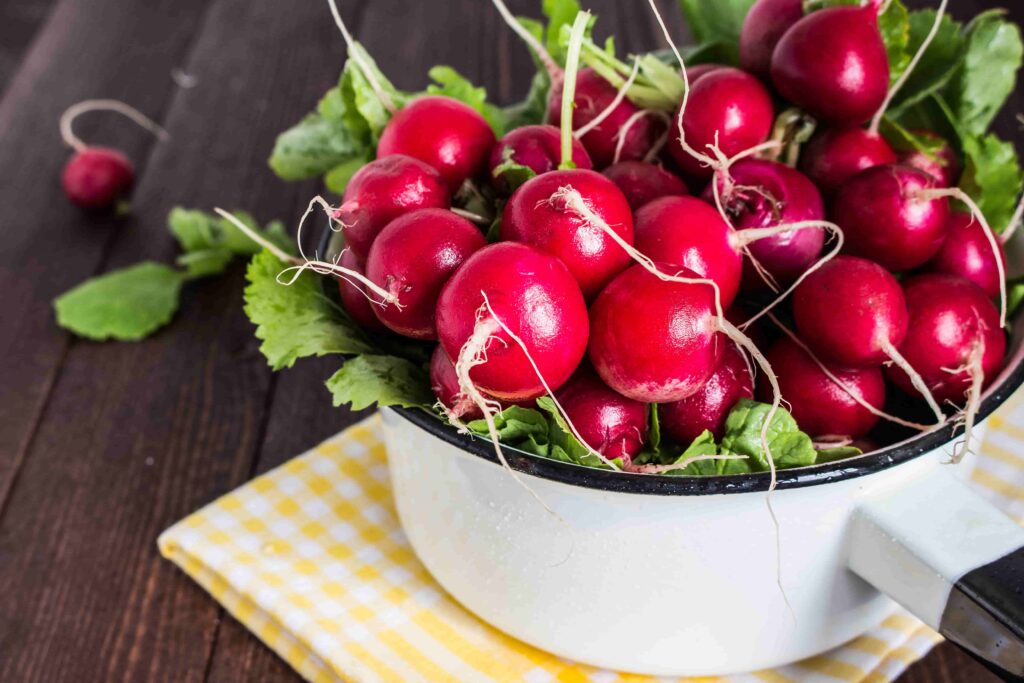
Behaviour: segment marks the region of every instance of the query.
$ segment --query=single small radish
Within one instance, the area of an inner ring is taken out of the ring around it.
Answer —
[[[623,161],[608,167],[602,171],[603,175],[613,181],[623,193],[631,207],[635,211],[653,200],[661,197],[685,195],[689,193],[686,184],[677,176],[657,165],[640,161]]]
[[[396,297],[399,305],[374,306],[373,311],[384,325],[401,335],[418,339],[436,339],[437,333],[434,318],[438,295],[446,281],[471,255],[487,244],[484,236],[471,222],[444,209],[423,209],[402,215],[387,225],[374,242],[366,262],[366,274],[369,279]]]
[[[711,430],[717,440],[722,437],[727,415],[740,398],[753,398],[754,383],[746,360],[734,343],[728,342],[722,352],[719,362],[705,384],[694,394],[680,401],[660,405],[658,415],[661,428],[674,439],[683,444],[689,444],[706,430]]]
[[[976,284],[991,298],[999,297],[1001,278],[993,250],[982,225],[970,213],[952,212],[948,221],[945,240],[940,250],[923,268],[927,271],[960,276]],[[997,244],[999,258],[1005,271],[1006,263],[1005,252],[1002,246]]]
[[[403,154],[396,154],[379,158],[367,164],[354,174],[347,185],[341,206],[333,211],[333,218],[343,225],[346,244],[358,256],[365,259],[375,238],[386,225],[399,216],[418,209],[435,208],[447,209],[450,205],[450,195],[447,185],[435,169],[422,161]]]
[[[913,130],[913,134],[930,142],[938,147],[937,152],[931,153],[915,150],[904,152],[899,155],[899,163],[919,169],[935,178],[939,187],[951,187],[956,185],[960,175],[960,166],[953,148],[948,142],[933,132],[924,130]]]
[[[628,465],[642,448],[647,439],[648,430],[646,405],[621,395],[605,385],[590,367],[583,366],[556,392],[556,396],[566,415],[586,444],[609,459],[622,458]]]
[[[374,311],[377,305],[371,302],[371,295],[359,281],[345,278],[338,277],[339,293],[343,308],[356,323],[365,330],[384,333],[387,329],[380,321]],[[346,249],[342,254],[339,264],[343,267],[356,272],[365,276],[365,265],[351,249]]]
[[[719,69],[726,68],[731,68],[724,64],[714,63],[706,63],[686,67],[686,76],[691,86],[697,82],[702,77]]]
[[[897,155],[887,141],[879,134],[860,127],[829,128],[814,135],[800,155],[800,168],[819,188],[827,196],[832,196],[851,178],[862,171],[875,166],[896,163]]]
[[[784,98],[796,104],[821,121],[833,124],[854,125],[865,122],[880,109],[888,93],[890,73],[886,48],[879,29],[877,8],[869,5],[832,7],[813,12],[798,21],[783,34],[772,55],[771,76],[776,88]]]
[[[560,196],[566,189],[578,192],[587,206],[604,220],[626,243],[633,244],[633,216],[627,200],[613,182],[595,171],[576,169],[553,171],[530,179],[514,192],[504,209],[500,231],[501,240],[526,243],[559,258],[576,279],[585,297],[590,299],[610,280],[630,265],[630,257],[611,237],[573,211]]]
[[[484,171],[495,142],[493,130],[481,114],[467,105],[452,98],[434,95],[416,98],[395,114],[382,133],[377,150],[378,159],[394,154],[405,154],[427,163],[438,171],[452,192],[457,191],[466,180]]]
[[[833,220],[843,229],[846,240],[845,252],[875,261],[891,271],[909,270],[924,264],[938,252],[944,240],[949,213],[948,197],[930,197],[923,193],[937,187],[937,181],[925,172],[898,164],[869,168],[850,179],[839,192],[832,207]]]
[[[482,416],[480,409],[462,392],[453,362],[440,343],[434,350],[430,359],[429,372],[432,390],[435,396],[444,407],[450,416],[462,420],[471,420]]]
[[[507,191],[508,187],[503,178],[493,176],[495,170],[505,162],[510,161],[529,168],[538,175],[558,169],[561,159],[560,153],[561,144],[559,128],[549,125],[529,125],[512,130],[499,140],[491,152],[490,167],[492,175],[499,190]],[[592,163],[586,150],[578,140],[572,140],[572,160],[576,167],[582,169],[592,169]]]
[[[441,343],[458,368],[460,360],[474,360],[463,368],[472,384],[481,391],[500,399],[518,402],[545,394],[545,382],[553,389],[560,387],[573,373],[586,351],[589,327],[586,305],[575,279],[558,259],[530,246],[512,242],[503,242],[484,247],[471,256],[455,273],[441,291],[436,310],[437,328]],[[521,339],[529,354],[509,335],[508,329]]]
[[[681,105],[683,129],[688,146],[703,154],[709,154],[711,145],[716,145],[726,157],[731,157],[765,141],[771,132],[774,120],[774,112],[771,97],[767,90],[755,77],[738,69],[722,68],[705,75],[696,84],[692,84],[684,112]],[[710,178],[712,170],[707,164],[687,151],[677,137],[672,136],[669,148],[672,157],[687,175],[703,179]]]
[[[871,430],[879,420],[879,416],[866,408],[861,402],[865,402],[880,411],[884,408],[886,393],[885,382],[880,366],[846,368],[829,364],[827,369],[840,383],[833,380],[806,351],[791,339],[783,336],[766,354],[777,374],[782,396],[800,429],[814,437],[836,437],[859,438]],[[861,399],[860,403],[853,397],[852,392]],[[769,396],[761,391],[762,400]]]
[[[743,23],[739,39],[740,66],[763,79],[767,79],[770,74],[772,55],[777,44],[786,31],[804,17],[803,0],[757,0],[749,10]]]

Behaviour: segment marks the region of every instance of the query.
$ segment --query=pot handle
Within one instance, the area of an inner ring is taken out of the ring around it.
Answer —
[[[939,466],[908,484],[879,489],[866,495],[855,510],[852,520],[848,564],[850,569],[972,655],[1005,680],[1024,681],[1024,530],[956,477],[951,467]]]

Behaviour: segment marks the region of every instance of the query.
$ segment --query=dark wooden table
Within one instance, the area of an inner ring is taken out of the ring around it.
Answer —
[[[331,406],[322,385],[336,361],[304,362],[288,373],[271,376],[241,308],[242,265],[222,277],[187,285],[181,311],[173,325],[140,344],[99,344],[73,339],[54,325],[51,299],[91,275],[147,258],[170,261],[177,251],[163,224],[171,206],[245,208],[261,219],[295,220],[318,184],[284,184],[265,165],[276,133],[298,120],[335,81],[343,60],[344,48],[322,0],[2,0],[0,12],[0,681],[291,681],[298,677],[185,576],[158,556],[155,540],[161,530],[201,506],[363,417]],[[506,103],[525,91],[529,57],[486,0],[345,0],[340,4],[350,26],[400,88],[421,88],[428,64],[450,63]],[[86,115],[76,126],[85,140],[119,146],[137,162],[138,176],[131,215],[120,218],[84,215],[63,200],[57,179],[68,153],[58,137],[57,116],[71,103],[96,96],[127,100],[163,123],[173,138],[162,145],[114,115]],[[613,31],[626,49],[661,47],[653,22],[641,1],[593,0],[603,32]],[[903,681],[983,681],[987,673],[945,644],[906,674]],[[680,39],[685,37],[678,11],[670,0],[661,1]],[[182,89],[170,76],[175,68],[195,77],[195,87]],[[964,16],[989,3],[954,0],[954,11]],[[537,0],[510,2],[518,12],[536,13]]]

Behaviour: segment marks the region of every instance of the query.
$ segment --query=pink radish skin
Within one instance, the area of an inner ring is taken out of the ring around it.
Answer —
[[[952,212],[948,221],[945,240],[940,250],[923,268],[930,272],[943,273],[963,277],[978,286],[992,299],[1000,295],[1000,276],[993,250],[982,225],[969,214],[957,212]],[[1002,262],[1005,270],[1006,262],[1004,248],[999,244],[999,258]]]
[[[475,110],[461,102],[444,96],[424,96],[414,100],[394,115],[383,131],[377,149],[378,159],[394,154],[404,154],[423,161],[438,171],[452,192],[457,191],[466,180],[479,174],[484,170],[495,142],[495,136],[487,121]]]
[[[444,209],[423,209],[400,216],[383,229],[372,246],[366,264],[366,273],[369,279],[396,297],[401,306],[374,306],[373,311],[382,324],[398,334],[417,339],[436,339],[437,335],[434,318],[437,301],[441,289],[450,276],[475,252],[487,244],[484,236],[471,222]]]
[[[689,444],[706,430],[711,430],[717,440],[722,437],[726,418],[729,412],[740,398],[753,398],[753,383],[747,363],[734,343],[728,342],[722,352],[720,360],[706,383],[694,394],[680,401],[660,405],[658,415],[661,428],[674,439],[683,444]]]
[[[957,184],[960,173],[960,167],[955,153],[949,143],[930,131],[916,130],[912,132],[918,137],[934,142],[942,142],[939,150],[934,156],[920,151],[910,151],[900,154],[899,159],[900,164],[913,167],[923,171],[935,178],[938,187],[951,187]]]
[[[910,317],[910,328],[899,349],[909,363],[922,377],[936,399],[962,405],[972,381],[967,367],[976,344],[980,341],[984,346],[980,359],[980,367],[986,383],[994,377],[1005,357],[1006,340],[999,321],[999,312],[985,292],[971,282],[955,276],[943,274],[927,274],[913,277],[905,283],[904,290]],[[906,374],[896,367],[887,367],[886,376],[901,389],[911,395],[918,395]]]
[[[789,338],[783,337],[768,351],[767,358],[777,374],[782,396],[801,429],[813,437],[839,436],[857,438],[869,432],[880,418],[852,398],[847,390],[854,392],[864,401],[879,410],[884,408],[886,393],[884,377],[880,367],[848,368],[830,365],[828,369],[843,385],[834,383],[807,352]],[[770,393],[759,390],[760,400],[770,400]]]
[[[605,385],[589,367],[585,366],[579,370],[556,392],[556,397],[563,408],[567,417],[587,445],[609,459],[622,458],[627,465],[641,449],[647,439],[648,430],[646,405],[621,395]]]
[[[100,209],[109,208],[128,193],[134,181],[134,166],[122,153],[112,149],[97,147],[89,147],[74,154],[65,165],[62,174],[62,189],[69,200],[80,207],[88,209]]]
[[[878,365],[889,360],[891,355],[886,351],[887,344],[898,349],[907,332],[908,314],[905,300],[898,281],[884,267],[865,259],[848,256],[838,256],[813,273],[798,286],[793,297],[793,312],[798,333],[820,359],[833,361],[841,366],[858,367]]]
[[[724,64],[714,63],[707,63],[691,66],[687,66],[686,71],[687,78],[691,86],[704,76],[708,74],[723,68],[731,68]]]
[[[774,121],[774,113],[770,93],[756,78],[738,69],[721,68],[704,75],[696,84],[692,84],[683,119],[683,127],[688,145],[699,153],[710,154],[709,146],[716,143],[727,158],[764,142],[771,132]],[[670,136],[669,152],[684,173],[695,178],[706,179],[712,175],[712,169],[686,151],[676,135]]]
[[[334,212],[334,218],[343,224],[346,244],[360,259],[365,259],[376,236],[386,225],[399,216],[417,209],[436,208],[447,209],[450,205],[450,191],[438,172],[426,163],[406,155],[397,154],[381,157],[367,164],[354,174],[347,185],[341,206]]]
[[[522,339],[541,374],[552,389],[557,389],[572,375],[586,351],[589,327],[586,305],[576,282],[565,266],[558,259],[530,246],[512,242],[503,242],[484,247],[471,256],[455,273],[441,291],[436,310],[437,327],[441,343],[450,358],[458,358],[461,350],[473,335],[486,294],[495,314],[515,335]],[[523,348],[495,323],[485,348],[486,361],[470,369],[470,379],[477,388],[496,398],[516,402],[538,397],[546,392]],[[492,323],[489,313],[482,313],[482,324]]]
[[[343,307],[352,319],[364,329],[375,332],[383,332],[387,330],[377,317],[373,309],[378,307],[370,302],[372,295],[361,285],[347,279],[338,278],[338,282],[340,299]],[[339,264],[343,267],[365,275],[365,264],[349,249],[342,254]]]
[[[735,298],[739,289],[743,268],[743,255],[732,242],[732,230],[715,208],[698,198],[686,196],[682,197],[665,197],[651,201],[635,214],[635,248],[655,261],[671,264],[664,272],[671,275],[681,266],[702,277],[714,281],[719,287],[722,307],[727,308]]]
[[[890,75],[887,53],[880,33],[876,8],[842,6],[815,11],[801,19],[782,36],[772,56],[771,77],[776,88],[784,98],[798,105],[820,121],[833,124],[852,125],[864,123],[881,107],[887,95]]]
[[[501,138],[492,150],[490,158],[491,178],[495,169],[503,163],[510,149],[511,161],[529,168],[538,175],[558,169],[561,162],[560,130],[552,125],[531,125],[514,129]],[[583,145],[577,140],[572,141],[572,161],[579,169],[592,169],[592,162]],[[494,180],[500,191],[507,191],[507,186],[500,177]]]
[[[589,154],[595,168],[600,169],[613,163],[621,129],[640,109],[627,99],[623,99],[599,125],[582,136],[581,141]],[[578,72],[574,99],[573,130],[581,128],[602,114],[617,96],[617,89],[592,69],[582,69]],[[664,128],[657,120],[650,117],[640,117],[626,132],[619,160],[637,160],[645,157]],[[549,102],[548,120],[554,127],[561,127],[562,88],[560,84],[552,90]]]
[[[767,160],[743,159],[731,166],[729,172],[735,187],[729,197],[722,197],[723,207],[736,229],[765,228],[805,221],[818,221],[824,219],[825,212],[823,200],[815,185],[803,174],[783,164]],[[781,285],[792,283],[818,259],[825,242],[825,231],[819,227],[790,231],[751,242],[747,247],[752,257]],[[743,283],[746,289],[758,289],[766,287],[764,281],[748,260],[744,263]],[[703,195],[706,201],[714,202],[714,194],[710,184]]]
[[[576,279],[584,295],[588,300],[598,293],[608,282],[632,263],[630,257],[613,239],[599,228],[588,224],[561,202],[552,198],[562,187],[570,187],[578,191],[592,210],[629,244],[633,244],[633,216],[627,200],[612,181],[594,171],[578,169],[555,171],[530,179],[511,196],[503,212],[500,234],[502,240],[528,244],[559,258]]]
[[[849,180],[838,193],[832,208],[833,219],[844,232],[846,240],[844,250],[848,253],[873,260],[891,271],[909,270],[924,264],[938,252],[945,238],[950,204],[946,197],[922,198],[917,194],[939,186],[934,178],[920,170],[900,165],[884,165],[868,169]]]
[[[683,180],[661,167],[654,164],[637,161],[624,161],[606,168],[601,174],[613,181],[625,196],[631,208],[635,211],[655,199],[667,196],[680,196],[690,194]]]
[[[705,284],[692,284],[661,280],[638,263],[614,279],[595,300],[590,311],[591,331],[588,352],[592,364],[599,375],[614,390],[637,401],[662,403],[682,400],[698,392],[715,369],[725,338],[719,336],[713,288]],[[656,265],[660,272],[695,278],[697,274],[679,266],[660,263]]]
[[[818,187],[827,196],[833,196],[845,182],[862,171],[878,165],[896,163],[897,155],[887,141],[880,135],[858,127],[828,129],[815,135],[801,154],[800,168]]]
[[[804,16],[803,0],[758,0],[750,9],[742,26],[739,41],[740,64],[742,68],[765,80],[770,76],[772,55],[777,44],[784,34]]]

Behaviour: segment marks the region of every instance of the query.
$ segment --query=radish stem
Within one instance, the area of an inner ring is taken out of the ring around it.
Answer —
[[[576,83],[579,66],[580,51],[585,32],[591,16],[589,12],[584,11],[578,13],[571,31],[567,55],[567,61],[564,76],[561,110],[561,169],[571,169],[575,167],[572,154],[573,150],[573,113]]]
[[[96,99],[82,101],[71,106],[62,113],[59,123],[60,133],[65,143],[78,152],[88,149],[88,145],[75,135],[72,129],[73,120],[81,114],[91,111],[112,111],[123,115],[153,134],[161,141],[168,139],[169,135],[165,129],[135,108],[117,100],[109,99]]]

